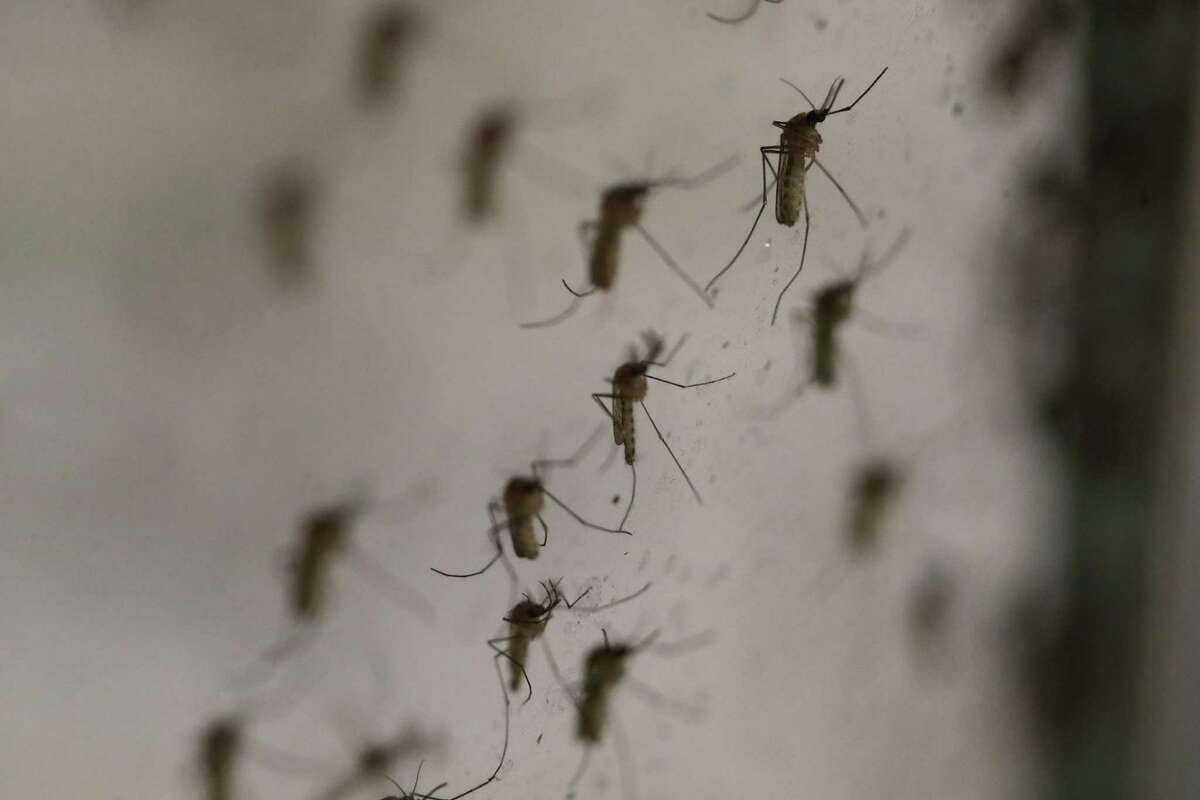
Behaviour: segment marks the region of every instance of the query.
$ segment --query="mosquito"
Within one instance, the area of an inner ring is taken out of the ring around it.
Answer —
[[[519,558],[534,560],[538,558],[540,551],[548,542],[549,527],[541,514],[547,497],[585,528],[607,533],[633,535],[630,531],[624,529],[624,521],[619,528],[608,528],[586,520],[546,488],[541,469],[556,467],[572,467],[588,451],[602,432],[599,427],[570,458],[552,460],[544,459],[531,462],[531,475],[518,475],[509,479],[504,488],[501,500],[492,499],[487,506],[491,526],[487,532],[494,542],[496,553],[482,568],[468,573],[452,573],[431,567],[432,572],[448,577],[467,578],[483,574],[499,560],[503,562],[514,585],[518,580],[515,570],[503,550],[500,534],[506,527],[509,531],[513,552]],[[541,526],[543,535],[539,543],[534,526],[535,521]],[[503,510],[505,522],[499,521],[497,516]]]
[[[781,4],[783,0],[752,0],[752,3],[744,13],[735,17],[722,17],[710,12],[705,15],[715,21],[727,24],[737,24],[746,21],[756,13],[763,2],[774,4]]]
[[[354,498],[315,508],[302,518],[300,524],[300,539],[292,553],[289,566],[288,605],[290,614],[298,628],[271,647],[260,657],[259,662],[271,665],[277,664],[314,638],[317,623],[325,611],[330,572],[336,561],[343,561],[370,580],[387,587],[405,609],[426,621],[432,618],[434,611],[429,601],[417,592],[404,584],[365,550],[355,545],[351,538],[353,526],[368,510],[368,502],[362,498]]]
[[[823,140],[816,127],[829,116],[849,111],[874,87],[887,71],[887,66],[850,105],[833,109],[845,79],[839,76],[831,85],[821,106],[817,108],[800,88],[786,79],[780,79],[803,96],[812,110],[795,115],[787,121],[772,121],[773,125],[781,130],[779,146],[760,146],[762,173],[762,190],[760,206],[751,228],[733,257],[704,287],[708,294],[717,282],[734,264],[746,248],[766,208],[769,187],[766,175],[769,167],[775,187],[775,214],[778,224],[794,228],[803,210],[805,229],[800,265],[779,294],[773,310],[771,324],[775,324],[782,298],[802,271],[806,257],[811,219],[806,196],[806,178],[808,170],[815,164],[843,196],[862,225],[866,227],[866,218],[842,186],[815,157]],[[772,165],[769,158],[772,154],[778,156],[778,169]]]
[[[602,192],[598,220],[583,221],[578,228],[586,252],[591,288],[581,292],[574,289],[563,279],[562,284],[573,297],[565,310],[549,319],[521,324],[521,328],[531,329],[552,326],[569,318],[577,309],[581,300],[598,291],[609,292],[615,284],[620,265],[622,235],[626,229],[633,228],[640,234],[668,267],[688,285],[710,309],[713,305],[712,298],[685,272],[663,246],[642,226],[643,203],[651,191],[661,188],[693,189],[709,182],[730,169],[738,159],[734,156],[691,178],[667,178],[626,182],[610,186]]]
[[[569,610],[574,610],[577,604],[591,591],[591,586],[584,590],[574,601],[569,601],[561,592],[558,581],[551,580],[540,583],[546,597],[540,602],[533,601],[526,593],[503,620],[509,624],[508,635],[489,640],[488,645],[496,654],[493,659],[506,658],[510,663],[510,678],[507,689],[514,693],[518,692],[523,681],[527,688],[527,696],[523,704],[532,699],[533,688],[525,666],[529,645],[542,637],[555,609],[562,604]],[[599,606],[577,609],[581,613],[593,613],[611,608],[639,597],[651,588],[650,582],[637,591],[621,599]],[[507,643],[506,649],[501,649],[498,645]]]
[[[309,171],[294,162],[275,168],[265,179],[260,199],[260,216],[269,263],[278,277],[279,282],[286,286],[299,285],[310,278],[314,266],[313,245],[314,220],[319,200],[319,188],[315,176]]]
[[[505,157],[511,148],[517,113],[511,105],[498,105],[485,110],[471,128],[463,157],[464,184],[463,214],[470,225],[479,225],[496,215],[496,187],[499,170]]]
[[[658,631],[654,631],[637,644],[610,643],[606,630],[602,630],[603,644],[592,648],[585,657],[582,694],[578,698],[567,686],[562,686],[578,710],[576,734],[585,747],[580,764],[569,784],[573,788],[587,771],[592,747],[600,743],[612,719],[622,763],[626,764],[626,781],[632,786],[633,774],[629,764],[629,749],[623,731],[611,714],[611,699],[617,686],[625,684],[645,701],[660,709],[672,709],[693,716],[697,713],[696,709],[683,707],[677,702],[668,699],[652,688],[626,675],[627,662],[635,655],[650,649],[658,637]],[[704,634],[679,643],[654,646],[654,650],[663,655],[677,655],[708,643],[711,639],[710,635]],[[634,792],[628,790],[625,796],[633,796]]]
[[[421,23],[418,13],[403,3],[385,2],[374,9],[365,19],[360,35],[354,79],[359,100],[365,108],[377,108],[393,97],[398,79],[400,62],[419,32]]]
[[[731,378],[737,373],[733,372],[720,378],[689,384],[676,383],[647,373],[650,366],[666,367],[686,342],[687,336],[683,336],[663,361],[657,361],[664,348],[664,339],[652,330],[641,334],[647,350],[645,358],[639,358],[636,347],[631,346],[629,360],[620,366],[609,380],[612,389],[611,393],[592,393],[591,397],[612,422],[614,443],[624,449],[624,460],[631,470],[632,484],[629,503],[621,523],[622,528],[631,513],[636,497],[636,471],[634,466],[636,455],[635,403],[640,406],[658,437],[682,474],[698,503],[703,504],[703,498],[668,444],[644,403],[648,390],[648,379],[685,389],[711,385]],[[603,399],[611,400],[612,410],[605,406]]]
[[[858,312],[865,323],[870,327],[890,326],[894,328],[895,324],[884,322],[871,322],[872,316],[863,317],[861,310],[855,308],[855,300],[858,289],[865,281],[882,273],[900,253],[909,239],[909,230],[904,230],[883,256],[874,262],[869,251],[864,251],[854,276],[830,282],[813,293],[810,310],[797,310],[792,317],[800,324],[810,323],[812,327],[811,352],[811,375],[802,389],[811,384],[828,390],[837,384],[838,368],[838,338],[843,325]]]

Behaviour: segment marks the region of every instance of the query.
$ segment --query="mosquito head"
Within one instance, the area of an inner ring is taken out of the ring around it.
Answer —
[[[626,660],[635,652],[634,648],[626,644],[618,644],[614,645],[606,643],[592,649],[587,656],[585,672],[587,685],[594,688],[599,687],[611,687],[615,685],[624,677]]]
[[[544,494],[543,485],[540,479],[523,476],[515,476],[506,483],[503,494],[503,500],[506,511],[510,516],[523,517],[530,517],[539,514],[544,506]]]
[[[358,509],[347,503],[339,503],[313,510],[306,515],[302,522],[303,535],[307,549],[316,552],[334,552],[344,547],[351,519]]]
[[[900,470],[893,462],[883,459],[878,459],[869,462],[861,467],[856,480],[855,493],[861,502],[865,504],[880,504],[891,498],[899,488],[902,478]]]
[[[828,284],[817,291],[814,298],[814,315],[819,322],[830,325],[837,325],[848,319],[852,312],[854,297],[858,282],[851,280],[840,280],[835,282]]]
[[[604,192],[601,203],[601,223],[625,227],[639,224],[641,219],[644,199],[655,184],[643,181],[620,184],[610,187]]]
[[[475,141],[477,149],[484,153],[494,153],[502,148],[509,141],[515,121],[515,114],[509,106],[499,106],[487,110],[480,119],[475,129]]]
[[[645,376],[649,365],[644,361],[639,360],[625,363],[617,369],[612,381],[614,392],[623,399],[637,402],[644,399],[648,391],[648,384]]]
[[[226,716],[213,721],[206,727],[201,736],[201,758],[206,769],[211,770],[220,769],[222,764],[227,764],[234,759],[241,743],[241,721],[235,716]]]

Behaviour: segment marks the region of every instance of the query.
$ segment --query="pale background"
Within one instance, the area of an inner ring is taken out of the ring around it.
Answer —
[[[704,706],[700,720],[685,721],[618,692],[616,711],[631,739],[642,797],[1008,798],[1029,792],[1035,764],[1005,651],[1008,599],[1035,570],[1053,478],[1014,413],[1018,390],[995,321],[1005,313],[994,275],[1024,156],[1037,152],[1070,89],[1053,88],[1020,115],[986,106],[978,89],[983,56],[1005,16],[1004,3],[784,1],[736,28],[707,21],[704,11],[737,12],[741,0],[447,2],[426,6],[427,34],[410,54],[395,106],[364,115],[349,94],[350,53],[366,3],[352,2],[6,2],[0,9],[5,164],[0,182],[0,467],[5,529],[1,537],[0,794],[9,797],[195,798],[191,758],[198,729],[236,705],[229,680],[285,629],[282,556],[301,512],[364,486],[407,507],[358,526],[357,541],[438,608],[425,625],[352,570],[335,572],[334,612],[310,654],[284,671],[310,681],[294,712],[251,728],[255,741],[337,765],[352,747],[409,719],[445,740],[426,754],[425,776],[459,791],[492,771],[501,735],[500,701],[485,642],[507,609],[507,582],[500,568],[470,582],[439,578],[427,568],[470,569],[487,560],[485,501],[533,457],[568,454],[601,419],[589,398],[646,326],[691,339],[665,377],[697,380],[737,370],[734,381],[690,392],[654,384],[648,404],[708,501],[700,508],[647,427],[631,540],[587,532],[553,509],[550,548],[520,571],[526,585],[556,575],[607,600],[655,581],[645,598],[599,617],[558,614],[546,635],[569,678],[604,626],[619,639],[661,628],[665,640],[714,631],[713,644],[678,658],[637,657],[631,674],[676,699]],[[800,236],[767,218],[710,313],[631,235],[617,290],[553,331],[520,331],[516,324],[562,308],[561,277],[583,283],[575,223],[593,216],[600,186],[646,169],[697,172],[736,152],[745,157],[733,171],[694,193],[663,192],[648,199],[645,224],[702,283],[733,253],[751,219],[736,210],[759,189],[757,146],[777,141],[771,123],[804,109],[781,75],[817,96],[841,73],[851,97],[886,64],[890,73],[856,110],[824,124],[822,158],[872,218],[866,235],[823,177],[811,176],[814,225],[807,269],[783,307],[795,307],[871,243],[880,252],[907,226],[913,237],[898,263],[861,292],[864,308],[921,329],[911,340],[848,329],[844,347],[860,377],[873,432],[868,438],[849,390],[810,394],[772,420],[762,416],[794,383],[798,336],[788,319],[767,327],[773,298],[799,258]],[[579,759],[571,707],[535,647],[529,665],[536,698],[514,712],[508,763],[483,797],[562,797]],[[254,211],[260,176],[284,159],[298,158],[322,178],[315,281],[281,292],[268,269]],[[458,227],[455,161],[468,123],[485,103],[508,98],[536,105],[520,141],[529,146],[504,175],[502,222],[483,234]],[[840,537],[848,475],[869,446],[912,449],[939,430],[919,456],[876,559],[852,565]],[[957,588],[946,638],[932,660],[914,649],[906,620],[913,586],[933,562],[948,570]],[[603,472],[598,448],[579,469],[554,475],[551,488],[587,516],[615,524],[629,483],[621,463]],[[322,779],[246,765],[245,798],[307,797]],[[612,744],[593,760],[578,797],[621,796]],[[398,764],[396,777],[409,784],[417,759]]]

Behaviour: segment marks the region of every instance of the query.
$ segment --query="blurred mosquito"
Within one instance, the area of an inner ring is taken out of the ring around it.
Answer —
[[[612,696],[617,686],[624,684],[634,691],[636,695],[659,710],[671,710],[694,718],[700,711],[669,699],[650,687],[626,675],[627,662],[634,655],[652,649],[660,655],[678,655],[708,643],[712,639],[708,633],[677,643],[654,646],[659,631],[653,632],[636,645],[623,642],[610,643],[606,630],[602,630],[603,644],[592,648],[585,657],[581,693],[578,697],[568,686],[562,686],[578,710],[576,734],[585,747],[579,766],[569,784],[572,790],[586,772],[590,760],[591,748],[601,742],[609,725]],[[633,797],[633,773],[631,768],[628,743],[622,730],[612,718],[619,753],[627,786],[626,797]]]
[[[260,216],[269,263],[281,284],[287,287],[300,285],[311,277],[315,260],[312,241],[315,228],[314,220],[319,200],[319,186],[313,173],[296,163],[289,163],[276,168],[265,177],[260,196]]]
[[[777,223],[794,228],[803,210],[805,231],[800,264],[780,293],[773,310],[771,324],[775,324],[782,298],[802,271],[806,257],[810,223],[809,205],[806,198],[806,178],[808,170],[816,164],[846,200],[862,225],[866,227],[866,218],[837,180],[815,157],[823,140],[816,127],[829,116],[849,111],[871,90],[887,71],[886,66],[852,103],[840,108],[833,109],[845,79],[839,76],[832,84],[822,105],[818,109],[799,87],[784,78],[780,80],[801,94],[812,110],[795,115],[787,121],[772,121],[774,126],[781,129],[779,146],[760,146],[762,173],[762,191],[759,209],[751,228],[731,260],[705,285],[705,293],[710,292],[719,279],[731,268],[746,248],[766,208],[768,191],[767,170],[771,170],[775,194],[775,214]],[[768,157],[776,154],[779,164],[777,170]]]
[[[579,231],[587,256],[591,288],[581,292],[574,289],[563,279],[562,284],[573,297],[565,310],[549,319],[521,324],[521,328],[538,328],[552,326],[565,320],[575,312],[581,300],[599,290],[607,292],[614,287],[620,266],[622,233],[628,228],[636,229],[668,267],[695,292],[707,306],[712,307],[712,299],[678,264],[641,223],[644,201],[651,191],[662,188],[694,189],[714,179],[730,169],[740,159],[733,157],[692,178],[666,178],[626,182],[610,186],[602,192],[599,219],[580,223]]]
[[[780,4],[784,0],[752,0],[751,4],[743,14],[735,17],[722,17],[710,12],[705,15],[712,20],[727,24],[737,24],[746,21],[756,13],[763,2],[774,4]]]
[[[863,252],[855,275],[822,285],[813,295],[810,310],[797,309],[792,317],[798,324],[811,324],[812,330],[810,363],[811,373],[808,380],[800,389],[812,384],[829,390],[836,385],[838,374],[838,338],[843,325],[857,314],[868,329],[890,328],[894,331],[903,329],[898,324],[878,320],[856,308],[855,301],[857,290],[865,281],[882,273],[902,251],[910,236],[909,230],[904,230],[879,260],[873,261],[869,250]]]
[[[300,522],[300,539],[292,553],[289,567],[290,577],[288,593],[290,614],[298,628],[271,647],[259,658],[259,662],[272,666],[292,654],[301,646],[311,642],[316,630],[315,625],[325,611],[330,572],[335,562],[341,560],[365,577],[386,588],[402,607],[425,621],[431,620],[435,610],[426,598],[403,583],[366,551],[356,545],[351,538],[352,529],[357,520],[373,506],[382,507],[380,502],[370,503],[361,497],[319,507],[306,514]]]
[[[390,738],[369,743],[358,752],[354,766],[317,795],[315,800],[340,800],[353,795],[367,784],[383,779],[391,780],[387,774],[397,761],[427,746],[427,739],[414,728],[407,727]]]
[[[501,500],[492,499],[487,507],[491,526],[487,532],[494,542],[496,553],[482,568],[468,573],[452,573],[431,567],[432,572],[448,577],[459,578],[473,577],[484,573],[499,560],[503,562],[514,585],[518,580],[515,570],[503,550],[500,534],[506,527],[509,531],[514,554],[519,558],[535,560],[548,540],[548,526],[541,514],[547,497],[581,525],[600,532],[633,535],[622,527],[612,529],[590,522],[582,517],[546,488],[540,472],[544,468],[571,467],[591,448],[602,433],[602,426],[594,432],[570,458],[550,460],[544,459],[531,462],[531,476],[514,476],[506,483]],[[539,543],[534,526],[535,519],[542,529],[544,535]],[[500,523],[496,514],[502,510],[506,520]]]
[[[639,358],[636,347],[631,346],[629,360],[620,366],[609,380],[612,388],[611,393],[592,393],[592,398],[611,421],[615,444],[624,448],[624,457],[631,470],[632,484],[629,503],[621,523],[622,528],[631,513],[636,497],[636,471],[634,467],[636,455],[635,403],[640,406],[658,437],[682,474],[698,503],[703,504],[702,497],[663,436],[644,403],[648,390],[647,379],[684,389],[710,385],[732,378],[737,373],[733,372],[720,378],[689,384],[681,384],[649,374],[647,370],[651,366],[666,367],[686,342],[687,336],[683,336],[663,361],[657,361],[664,348],[664,340],[652,330],[642,334],[646,349],[645,358]],[[603,399],[611,400],[612,410],[605,406]]]
[[[591,586],[584,590],[574,601],[569,601],[561,592],[558,581],[550,580],[540,584],[546,596],[540,603],[533,600],[526,593],[503,620],[509,624],[508,635],[489,640],[488,645],[496,653],[494,660],[505,658],[510,662],[510,677],[507,690],[516,693],[524,680],[528,693],[522,704],[529,702],[533,695],[533,688],[525,666],[529,645],[542,637],[554,611],[560,604],[571,610],[591,591]],[[639,590],[618,600],[599,606],[578,608],[579,613],[593,613],[609,609],[639,597],[652,587],[648,583]],[[506,643],[506,649],[497,646]]]
[[[470,225],[479,225],[496,215],[496,185],[501,164],[511,148],[516,120],[516,110],[510,105],[497,105],[485,110],[471,127],[463,158],[464,181],[463,214]]]
[[[416,11],[406,4],[397,2],[384,2],[373,9],[364,20],[356,57],[354,82],[360,104],[369,109],[381,106],[394,96],[402,59],[420,31],[421,21]]]

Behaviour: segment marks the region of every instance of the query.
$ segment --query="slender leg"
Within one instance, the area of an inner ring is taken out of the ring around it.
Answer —
[[[774,167],[770,165],[768,153],[780,154],[780,147],[776,146],[759,147],[762,163],[762,196],[759,210],[751,227],[744,240],[728,264],[719,271],[704,287],[705,292],[710,292],[715,283],[730,269],[740,256],[748,244],[765,210],[767,203],[767,181],[766,174],[769,166],[774,176],[776,174]]]
[[[658,427],[643,402],[639,403],[660,440],[676,464],[696,499],[699,504],[703,505],[703,499],[678,459],[675,455]]]
[[[629,502],[619,526],[622,530],[623,529],[631,513],[636,497],[636,492],[637,482],[635,465],[629,464],[632,478],[631,489]]]
[[[727,24],[737,24],[745,21],[754,15],[758,9],[760,4],[760,0],[752,0],[752,5],[742,14],[735,17],[721,17],[710,12],[705,15],[715,21]],[[767,2],[773,2],[777,3],[781,0],[767,0]]]
[[[666,265],[684,281],[700,298],[709,308],[713,308],[713,301],[706,291],[699,286],[678,264],[670,255],[641,224],[636,224],[636,229],[657,253]]]
[[[500,648],[496,645],[506,642],[525,637],[518,635],[494,638],[487,641],[488,646],[495,651],[494,660],[498,661],[502,657],[506,658],[519,670],[527,685],[527,698],[523,701],[523,705],[532,699],[533,690],[531,683],[524,665],[511,656],[507,651]],[[502,687],[504,687],[503,679],[501,676]],[[507,693],[507,688],[502,689]]]
[[[775,324],[783,297],[802,271],[804,266],[806,255],[810,229],[810,215],[807,198],[806,197],[804,206],[805,214],[805,232],[802,249],[802,254],[799,266],[782,290],[778,297],[772,314],[771,325]]]

